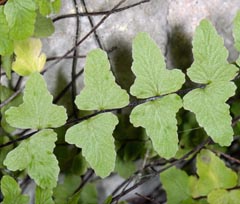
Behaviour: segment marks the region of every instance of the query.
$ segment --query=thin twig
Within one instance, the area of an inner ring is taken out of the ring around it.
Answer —
[[[94,171],[91,169],[88,174],[88,175],[84,177],[78,188],[74,191],[74,194],[78,192],[84,187],[94,174]]]
[[[152,202],[150,203],[160,204],[160,203],[151,198],[148,197],[140,194],[138,193],[136,193],[134,194],[146,200]]]
[[[144,0],[140,1],[134,4],[120,8],[114,10],[113,13],[113,14],[116,13],[138,6],[141,4],[150,2],[152,0]],[[109,13],[109,11],[100,11],[98,12],[81,12],[77,15],[80,17],[81,16],[94,16],[105,15]],[[62,15],[52,19],[53,22],[55,22],[59,20],[67,18],[76,17],[77,14],[64,14],[66,15]]]
[[[100,49],[101,48],[103,50],[104,50],[103,46],[97,33],[97,30],[95,30],[94,33],[95,38]],[[92,29],[93,27],[94,29],[94,25],[93,20],[91,16],[88,16],[88,19]],[[88,10],[86,5],[85,0],[81,0],[82,3],[86,13],[88,13]]]
[[[108,12],[89,32],[76,44],[77,45],[73,47],[69,50],[57,60],[53,63],[48,66],[42,73],[43,73],[48,69],[49,69],[58,63],[72,52],[82,43],[93,33],[102,25],[109,16],[111,16],[112,13],[121,5],[128,0],[122,0]]]

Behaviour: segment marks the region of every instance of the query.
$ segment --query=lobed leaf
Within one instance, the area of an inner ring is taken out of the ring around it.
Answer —
[[[36,11],[35,13],[36,7],[35,2],[32,0],[8,0],[4,7],[4,13],[6,17],[8,23],[9,29],[9,34],[11,39],[20,40],[26,39],[32,35],[34,31],[34,27],[36,16]]]
[[[100,49],[96,49],[88,53],[84,73],[84,82],[85,86],[81,93],[76,98],[75,102],[79,109],[86,110],[99,110],[119,108],[126,106],[129,102],[129,97],[126,91],[120,88],[116,83],[113,75],[110,70],[110,65],[106,53]]]
[[[0,55],[9,55],[13,53],[13,42],[11,38],[10,40],[9,34],[9,30],[8,23],[6,19],[6,17],[4,13],[4,7],[2,6],[0,6],[0,38]]]
[[[35,1],[38,6],[40,13],[45,16],[50,14],[51,13],[55,13],[59,12],[61,5],[61,0],[35,0]]]
[[[204,196],[208,195],[210,192],[216,189],[223,188],[231,188],[237,185],[237,181],[238,179],[237,175],[234,171],[229,168],[225,166],[224,162],[218,157],[210,151],[204,149],[198,154],[197,159],[197,173],[199,177],[199,179],[192,179],[191,185],[192,187],[192,193],[193,197],[197,197]]]
[[[34,33],[34,37],[47,37],[53,34],[55,30],[53,23],[51,19],[41,15],[40,13],[37,13],[36,21],[35,26]]]
[[[56,186],[59,172],[58,162],[53,152],[57,138],[56,132],[55,134],[53,130],[46,129],[39,132],[34,135],[30,138],[25,140],[18,146],[13,150],[9,153],[4,161],[4,165],[11,171],[22,170],[26,169],[30,177],[35,180],[37,185],[44,189],[50,189]]]
[[[27,76],[34,72],[41,72],[44,67],[46,60],[46,56],[45,54],[41,54],[41,50],[42,46],[41,41],[38,39],[31,38],[21,41],[16,41],[14,45],[14,52],[16,55],[16,59],[14,63],[13,61],[12,68],[16,73],[17,73],[22,76]]]
[[[162,98],[139,105],[134,108],[130,116],[130,120],[132,124],[136,127],[142,126],[146,129],[147,135],[151,138],[153,145],[154,149],[156,150],[159,155],[165,158],[169,158],[173,157],[176,153],[178,149],[177,121],[175,117],[177,112],[182,106],[182,102],[180,97],[176,94],[172,94]]]
[[[6,175],[2,177],[1,182],[1,191],[4,197],[2,204],[28,204],[29,202],[29,196],[25,195],[21,195],[21,190],[18,184],[12,177]]]
[[[54,204],[54,200],[53,202],[52,197],[53,192],[52,189],[43,189],[37,186],[36,188],[35,195],[35,204]]]
[[[240,190],[232,190],[228,191],[224,189],[218,189],[213,191],[208,194],[207,199],[209,203],[210,204],[239,204],[240,198]]]
[[[132,95],[136,96],[138,98],[145,98],[162,95],[169,93],[174,92],[180,89],[185,81],[185,76],[181,71],[176,69],[172,70],[167,70],[166,67],[163,56],[160,49],[147,33],[139,33],[135,38],[133,42],[133,61],[132,70],[136,77],[134,83],[131,87],[130,91]]]
[[[169,169],[160,174],[160,179],[167,194],[167,204],[176,204],[188,199],[191,198],[190,190],[188,186],[189,186],[189,178],[187,174],[183,171],[174,167],[173,167]]]
[[[6,111],[6,119],[9,124],[14,127],[25,129],[29,128],[36,129],[41,129],[53,127],[58,127],[64,125],[66,121],[67,117],[65,108],[52,104],[52,98],[53,98],[47,90],[45,82],[43,78],[40,73],[34,72],[36,73],[31,74],[26,84],[24,92],[23,101],[25,102],[18,107],[13,107]]]
[[[231,118],[229,110],[229,106],[225,103],[229,97],[233,96],[237,87],[231,82],[226,82],[222,81],[220,82],[212,83],[204,88],[199,88],[192,91],[183,97],[184,103],[184,108],[191,111],[195,113],[198,122],[200,126],[204,127],[204,128],[207,133],[214,141],[222,146],[229,146],[233,139],[233,131],[231,125]]]
[[[118,122],[117,118],[114,114],[110,113],[103,113],[82,122],[68,129],[65,138],[66,142],[70,144],[75,144],[77,147],[82,148],[82,154],[86,159],[89,163],[91,167],[95,170],[96,174],[102,177],[106,177],[114,170],[116,153],[115,151],[114,142],[112,135],[114,129]]]
[[[228,54],[227,50],[224,46],[223,40],[217,33],[215,29],[212,25],[208,20],[202,20],[196,30],[193,39],[193,51],[194,61],[190,68],[187,70],[187,74],[193,82],[204,84],[208,84],[212,82],[231,81],[236,75],[238,70],[235,66],[228,63],[227,60]]]

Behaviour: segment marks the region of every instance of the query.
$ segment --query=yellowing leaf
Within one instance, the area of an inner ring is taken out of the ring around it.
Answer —
[[[12,107],[5,112],[7,122],[12,126],[18,128],[26,129],[30,128],[35,129],[41,129],[53,127],[57,127],[61,126],[66,123],[67,116],[65,108],[63,107],[52,104],[52,100],[53,98],[48,91],[44,80],[41,74],[36,72],[31,75],[26,83],[23,99],[24,103],[17,107]]]
[[[224,189],[217,189],[208,194],[208,197],[207,197],[209,204],[239,204],[240,198],[240,191],[239,189],[235,190],[232,190],[228,191]]]
[[[14,51],[16,55],[16,60],[13,64],[12,69],[17,73],[22,76],[27,76],[34,72],[40,72],[43,70],[46,60],[46,56],[45,54],[41,54],[41,50],[42,46],[40,39],[30,38],[22,41],[16,41],[14,44]]]
[[[82,122],[70,128],[67,132],[65,138],[66,142],[71,144],[75,144],[77,147],[82,148],[82,154],[86,159],[89,163],[91,167],[95,170],[96,174],[102,177],[106,177],[114,170],[115,164],[115,158],[116,156],[114,142],[112,134],[114,129],[118,122],[117,118],[114,114],[110,113],[103,113]]]
[[[197,173],[199,177],[199,179],[192,179],[192,193],[193,197],[197,197],[204,196],[208,195],[212,190],[222,188],[231,188],[237,185],[237,174],[233,171],[227,167],[225,165],[223,161],[210,151],[208,150],[203,150],[198,154],[197,159]]]

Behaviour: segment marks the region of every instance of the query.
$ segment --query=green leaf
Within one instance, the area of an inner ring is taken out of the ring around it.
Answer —
[[[114,141],[112,135],[114,129],[118,122],[117,118],[114,114],[110,113],[103,113],[82,122],[70,128],[67,132],[65,138],[66,142],[70,144],[75,144],[77,147],[82,148],[82,154],[86,159],[89,163],[91,167],[95,170],[96,174],[102,177],[106,177],[114,170],[116,153],[115,152]]]
[[[2,107],[0,111],[1,113],[2,118],[1,119],[1,126],[4,130],[5,132],[10,133],[14,131],[15,129],[6,122],[6,116],[5,112],[11,107],[17,106],[22,103],[22,94],[20,94],[9,103],[3,107]],[[4,101],[10,97],[14,92],[10,89],[4,86],[0,85],[0,100],[1,102]]]
[[[235,66],[228,63],[227,60],[228,54],[227,50],[224,46],[223,40],[217,33],[215,29],[208,20],[202,20],[200,24],[197,28],[194,35],[193,40],[193,51],[194,61],[191,67],[187,70],[187,74],[191,80],[197,83],[208,84],[212,82],[229,81],[233,79],[236,75],[238,70]]]
[[[52,195],[53,193],[51,189],[43,189],[37,186],[35,194],[35,204],[54,204],[54,201],[52,199]]]
[[[6,17],[4,13],[4,7],[2,6],[0,6],[0,38],[0,55],[9,55],[13,53],[13,42],[9,37],[9,30],[8,23],[6,19]]]
[[[55,146],[55,142],[57,139],[56,133],[52,130],[47,129],[39,132],[34,135],[30,138],[23,141],[15,149],[8,153],[7,157],[4,161],[4,165],[11,171],[22,170],[26,169],[30,177],[35,180],[37,185],[44,189],[50,189],[56,186],[59,172],[58,162],[54,154],[53,155],[53,150]]]
[[[80,198],[79,203],[84,204],[93,204],[98,203],[98,202],[97,194],[96,185],[92,184],[87,184],[82,190],[80,196]]]
[[[25,195],[21,195],[21,190],[17,182],[11,177],[6,175],[2,177],[1,182],[1,191],[4,197],[2,204],[28,204],[29,202],[29,196]]]
[[[115,172],[117,172],[121,177],[126,179],[132,175],[136,170],[136,166],[134,162],[132,161],[125,161],[118,157],[117,157],[116,161]]]
[[[208,194],[208,197],[207,197],[209,204],[239,204],[240,198],[240,190],[232,190],[228,191],[224,189],[217,189]]]
[[[134,108],[130,116],[130,120],[132,124],[136,127],[142,126],[146,129],[147,135],[151,138],[153,145],[154,149],[156,150],[159,155],[165,158],[169,158],[173,157],[176,153],[178,149],[177,121],[175,117],[177,112],[182,106],[182,102],[180,97],[176,94],[172,94],[162,98],[139,105]]]
[[[33,34],[34,30],[34,26],[35,22],[36,14],[35,10],[36,8],[35,2],[32,0],[8,0],[4,7],[4,12],[10,29],[9,34],[11,38],[17,40],[21,40],[25,39],[29,37]]]
[[[212,83],[204,88],[199,88],[192,91],[183,97],[184,103],[184,108],[191,111],[196,114],[197,120],[200,126],[204,127],[204,128],[207,133],[214,141],[214,142],[218,143],[222,146],[229,146],[233,139],[233,131],[231,125],[231,118],[229,110],[229,106],[225,103],[228,99],[230,97],[234,95],[236,88],[233,82],[219,82],[215,83]]]
[[[59,12],[61,5],[61,0],[35,0],[35,1],[37,4],[39,8],[40,13],[45,16],[50,14],[51,13],[55,13]]]
[[[204,149],[198,154],[197,159],[197,173],[199,177],[199,179],[192,179],[191,185],[192,187],[192,193],[193,197],[197,197],[204,196],[208,195],[212,190],[220,188],[231,188],[237,185],[237,180],[238,178],[236,173],[230,169],[226,167],[223,161],[218,157],[210,151]]]
[[[233,24],[233,34],[235,42],[235,44],[234,44],[236,49],[240,52],[240,11],[238,11],[237,14],[234,19]]]
[[[4,55],[6,56],[1,56],[2,64],[2,66],[5,71],[6,75],[9,81],[10,80],[11,80],[12,63],[13,59],[13,55]]]
[[[56,204],[66,204],[68,199],[75,191],[78,187],[80,183],[81,179],[80,176],[78,176],[71,174],[67,174],[69,175],[65,175],[63,183],[59,183],[55,189],[54,188],[54,193],[53,195],[55,199],[54,200]]]
[[[43,78],[39,73],[35,72],[30,77],[26,83],[23,99],[24,103],[17,107],[13,107],[6,111],[6,119],[9,124],[14,127],[25,129],[31,128],[34,129],[42,129],[52,127],[56,128],[65,124],[67,117],[65,108],[52,104],[52,98],[53,98],[47,90],[45,82]]]
[[[37,16],[36,20],[34,33],[34,37],[47,37],[54,33],[55,29],[53,23],[51,19],[41,15],[41,14],[38,13]]]
[[[176,204],[187,199],[191,197],[191,195],[188,187],[189,183],[189,178],[187,174],[185,172],[174,167],[173,167],[169,169],[160,174],[160,179],[167,194],[167,204]]]
[[[86,110],[99,110],[119,108],[126,106],[129,102],[129,97],[126,91],[121,89],[116,83],[113,75],[110,70],[110,65],[106,53],[100,49],[96,49],[88,53],[84,73],[85,73],[84,80],[85,87],[81,92],[76,98],[75,102],[79,109]]]
[[[46,60],[46,55],[42,53],[41,55],[42,42],[38,39],[30,38],[22,41],[16,41],[14,45],[14,51],[16,55],[16,61],[13,63],[12,68],[15,72],[22,76],[27,76],[34,72],[41,72],[44,67]]]
[[[164,58],[159,48],[156,44],[150,37],[147,33],[139,33],[135,38],[133,42],[133,60],[132,70],[136,76],[135,81],[130,90],[131,94],[139,98],[146,98],[165,94],[173,92],[179,90],[182,86],[185,80],[185,76],[181,71],[176,69],[172,70],[167,70],[165,65]]]

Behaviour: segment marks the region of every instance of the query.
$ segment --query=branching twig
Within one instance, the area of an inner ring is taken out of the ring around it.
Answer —
[[[54,22],[55,22],[62,19],[74,17],[79,16],[79,17],[82,16],[92,16],[105,15],[109,13],[109,11],[100,11],[98,12],[81,12],[77,15],[78,14],[68,14],[62,15],[52,19],[53,21]],[[130,9],[131,8],[138,6],[141,4],[150,2],[152,0],[144,0],[140,1],[134,4],[127,6],[117,9],[116,9],[112,12],[115,13]]]

